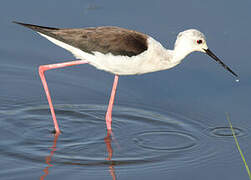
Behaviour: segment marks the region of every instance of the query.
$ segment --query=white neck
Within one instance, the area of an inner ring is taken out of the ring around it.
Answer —
[[[186,56],[192,52],[190,49],[186,48],[186,46],[176,46],[172,52],[173,55],[172,60],[174,62],[179,62],[183,60]]]

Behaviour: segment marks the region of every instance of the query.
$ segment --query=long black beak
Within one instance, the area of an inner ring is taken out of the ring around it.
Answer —
[[[238,77],[238,75],[234,72],[226,65],[211,51],[208,49],[204,49],[207,54],[211,57],[217,62],[222,65],[225,69],[232,73],[234,76]]]

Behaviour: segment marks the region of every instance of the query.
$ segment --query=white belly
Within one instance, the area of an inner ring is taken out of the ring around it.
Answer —
[[[176,65],[177,64],[162,62],[162,61],[158,56],[153,54],[149,53],[149,51],[146,51],[136,56],[129,57],[125,56],[114,56],[111,54],[105,54],[105,55],[101,53],[95,52],[95,57],[91,58],[90,57],[89,63],[99,69],[110,72],[114,74],[123,75],[128,75],[141,74],[153,72],[168,69]]]

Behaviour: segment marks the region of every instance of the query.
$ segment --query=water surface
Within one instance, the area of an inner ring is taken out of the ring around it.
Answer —
[[[94,1],[50,1],[3,2],[0,8],[0,14],[2,18],[0,52],[1,63],[0,68],[0,148],[1,170],[0,175],[2,179],[118,179],[223,179],[248,179],[247,175],[231,134],[226,117],[225,112],[229,112],[238,139],[248,161],[251,157],[250,130],[250,93],[251,89],[249,51],[251,26],[247,23],[250,16],[250,2],[224,2],[213,1],[203,2],[197,0],[176,2],[158,1],[108,1],[104,2]],[[53,124],[45,95],[37,71],[39,65],[74,60],[72,55],[29,30],[11,23],[14,20],[48,26],[67,27],[82,27],[108,25],[114,25],[137,30],[151,35],[165,46],[172,48],[178,32],[190,28],[197,28],[206,34],[209,47],[228,65],[240,75],[240,82],[236,83],[234,78],[220,66],[201,53],[195,53],[188,56],[183,63],[170,70],[137,76],[120,77],[113,115],[113,136],[107,136],[104,119],[113,79],[113,75],[98,70],[88,65],[84,65],[49,71],[46,75],[55,106],[56,114],[63,133],[57,137],[53,133]]]

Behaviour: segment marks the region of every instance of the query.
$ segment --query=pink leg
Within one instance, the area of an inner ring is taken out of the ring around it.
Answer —
[[[42,81],[43,86],[46,94],[49,105],[53,120],[56,133],[57,134],[61,133],[60,132],[60,131],[56,117],[54,109],[51,98],[50,94],[46,80],[45,75],[44,77],[44,72],[51,69],[62,68],[67,66],[71,66],[76,65],[88,63],[87,61],[83,60],[75,60],[77,61],[72,61],[68,62],[60,63],[55,64],[43,65],[39,67],[39,74]]]
[[[116,93],[117,83],[118,85],[118,80],[119,76],[117,75],[115,75],[114,80],[113,86],[110,99],[108,107],[106,114],[106,124],[108,132],[111,132],[112,128],[111,126],[112,122],[112,110],[113,106]]]

